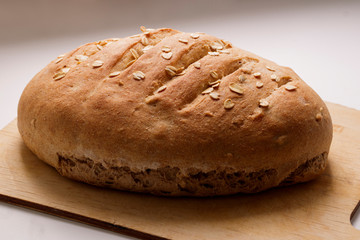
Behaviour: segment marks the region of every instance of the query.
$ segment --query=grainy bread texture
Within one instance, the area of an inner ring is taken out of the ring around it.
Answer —
[[[91,184],[125,190],[172,196],[207,196],[257,192],[276,186],[309,181],[324,171],[332,137],[332,124],[328,109],[318,95],[289,68],[280,66],[256,55],[232,46],[229,42],[201,33],[185,33],[170,29],[142,29],[143,33],[122,39],[109,39],[84,45],[54,60],[33,78],[22,93],[18,108],[18,127],[26,145],[41,159],[55,168],[61,175]]]

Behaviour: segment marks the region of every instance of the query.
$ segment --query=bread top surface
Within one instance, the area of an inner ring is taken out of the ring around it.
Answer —
[[[170,29],[156,29],[122,39],[112,39],[86,44],[54,60],[34,77],[24,91],[19,103],[18,122],[20,132],[28,146],[43,160],[56,168],[58,155],[96,160],[107,166],[128,166],[135,169],[154,168],[168,166],[187,169],[196,168],[204,171],[221,168],[242,169],[249,171],[271,168],[280,169],[279,174],[286,175],[306,160],[328,151],[332,137],[331,119],[326,106],[319,96],[290,69],[233,46],[229,43],[203,33],[189,34]]]

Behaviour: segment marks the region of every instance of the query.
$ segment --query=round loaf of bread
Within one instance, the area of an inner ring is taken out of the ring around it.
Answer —
[[[203,33],[185,33],[170,29],[142,29],[142,34],[120,39],[109,39],[84,45],[55,59],[32,79],[23,92],[18,107],[18,129],[25,143],[36,156],[55,168],[61,175],[90,184],[124,190],[172,196],[207,196],[258,192],[269,188],[311,180],[324,171],[332,137],[332,123],[327,107],[317,94],[290,69],[233,46],[228,42]]]

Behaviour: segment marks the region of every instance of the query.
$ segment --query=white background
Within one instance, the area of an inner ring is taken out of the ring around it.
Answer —
[[[31,78],[49,62],[61,54],[71,50],[82,44],[111,37],[122,37],[139,33],[139,26],[143,25],[150,28],[169,27],[188,32],[205,32],[230,41],[236,46],[250,51],[283,65],[292,67],[324,100],[337,103],[360,110],[360,60],[360,1],[262,1],[258,0],[252,1],[186,1],[138,1],[82,0],[42,1],[38,0],[28,1],[0,1],[0,129],[16,117],[17,103],[23,89]],[[117,234],[6,204],[0,202],[0,239],[70,239],[131,239]],[[360,228],[360,220],[354,223]]]

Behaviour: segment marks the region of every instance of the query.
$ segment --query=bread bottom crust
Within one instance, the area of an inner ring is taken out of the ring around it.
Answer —
[[[136,192],[141,192],[165,196],[198,196],[200,197],[241,193],[254,193],[262,191],[272,187],[290,185],[311,180],[321,174],[326,169],[327,156],[327,152],[326,152],[306,161],[289,174],[286,178],[282,180],[278,178],[278,173],[276,169],[264,169],[253,172],[248,172],[241,170],[235,170],[230,168],[205,172],[198,169],[187,169],[187,174],[185,174],[177,167],[170,167],[170,166],[154,169],[146,169],[142,171],[132,171],[128,166],[116,167],[107,167],[102,164],[90,159],[79,159],[58,155],[58,166],[57,171],[63,176],[79,181],[98,186]]]

